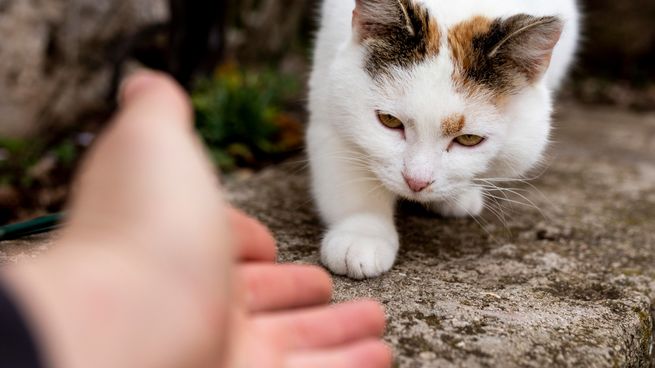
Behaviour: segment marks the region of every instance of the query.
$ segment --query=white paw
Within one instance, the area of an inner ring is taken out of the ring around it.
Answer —
[[[356,279],[362,279],[378,277],[392,268],[395,261],[398,248],[398,238],[393,226],[385,231],[375,231],[375,226],[371,228],[362,227],[353,229],[352,223],[337,226],[328,233],[323,241],[321,253],[322,263],[334,273],[338,275],[344,275]]]
[[[484,208],[484,201],[481,191],[477,190],[471,190],[461,195],[446,202],[432,205],[436,212],[446,217],[463,218],[482,215],[481,214]]]

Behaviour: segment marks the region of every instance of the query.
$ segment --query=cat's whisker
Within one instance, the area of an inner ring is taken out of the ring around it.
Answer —
[[[488,197],[486,195],[486,193],[482,192],[483,196],[491,200],[494,202],[497,208],[493,208],[492,204],[486,203],[484,204],[485,208],[495,215],[498,219],[502,223],[506,230],[510,231],[509,230],[507,219],[503,208],[500,203],[496,198]]]
[[[525,205],[529,204],[529,206],[534,208],[538,210],[541,215],[542,216],[546,219],[550,221],[552,220],[549,215],[544,212],[540,207],[525,195],[516,190],[512,189],[504,188],[497,187],[500,189],[501,193],[503,193],[507,200],[508,200],[506,193],[510,193],[515,195],[521,198],[527,202],[527,204],[522,202],[518,202],[523,204]]]
[[[550,206],[553,210],[557,210],[557,207],[555,206],[553,201],[545,195],[545,193],[536,186],[528,181],[523,181],[522,184],[524,184],[528,186],[529,187],[541,197],[546,204]],[[523,191],[527,192],[529,191],[524,189]],[[515,190],[517,190],[514,188],[510,188]]]
[[[545,171],[541,171],[536,176],[526,177],[522,175],[518,175],[511,177],[495,177],[479,178],[473,180],[476,180],[494,182],[518,182],[535,181],[541,178],[545,173]]]
[[[358,163],[368,165],[374,164],[375,162],[370,159],[364,157],[348,156],[340,156],[344,154],[344,152],[340,152],[338,153],[332,154],[328,156],[328,157],[336,159],[342,161],[350,163]]]
[[[498,200],[498,199],[488,196],[487,193],[488,188],[492,188],[485,186],[480,186],[472,183],[471,187],[481,189],[482,196],[486,199],[493,200],[496,205],[497,209],[495,209],[489,204],[485,202],[485,208],[489,209],[503,224],[504,227],[509,231],[507,220],[505,213],[505,211],[503,207]]]
[[[494,198],[503,202],[504,202],[525,207],[530,208],[532,208],[538,211],[544,218],[548,219],[548,218],[544,212],[537,206],[535,204],[522,202],[520,201],[507,198],[500,197],[492,195],[492,194],[487,193],[484,195],[488,198]]]
[[[339,184],[338,188],[345,188],[349,186],[350,185],[364,183],[374,183],[377,185],[382,185],[377,178],[358,178],[356,179],[355,179],[340,183]]]
[[[474,184],[474,187],[481,189],[483,194],[485,194],[491,192],[498,192],[503,195],[506,199],[510,199],[509,198],[506,192],[508,190],[505,188],[503,188],[493,184],[489,185],[478,185]]]
[[[493,241],[499,246],[501,246],[500,242],[499,242],[493,234],[491,234],[487,228],[480,220],[481,220],[485,221],[481,218],[478,218],[478,216],[474,216],[466,207],[462,205],[461,201],[455,197],[445,200],[450,204],[454,203],[452,201],[458,206],[465,210],[470,218],[471,218],[479,225],[481,229],[485,231],[492,241]],[[485,222],[486,226],[487,225],[489,224]]]
[[[527,193],[531,192],[530,190],[514,188],[504,188],[497,185],[487,179],[475,179],[479,181],[486,183],[495,187],[500,192],[506,197],[508,192],[519,197],[520,197],[537,209],[544,218],[549,221],[552,221],[552,218],[535,203],[525,195],[521,193]],[[519,181],[524,184],[528,186],[539,195],[543,199],[545,204],[552,206],[552,209],[556,210],[556,208],[544,193],[531,183],[530,183],[525,179],[514,179],[515,181]]]
[[[293,175],[297,175],[301,174],[305,172],[310,168],[311,164],[308,160],[305,160],[305,162],[299,160],[297,161],[289,161],[290,166],[291,165],[299,165],[291,171],[292,176]]]
[[[511,236],[512,233],[510,228],[508,220],[506,218],[501,206],[498,204],[496,204],[497,209],[493,206],[489,204],[484,204],[484,208],[494,215],[501,223],[503,227],[503,228],[508,236]]]
[[[507,226],[507,221],[504,216],[504,213],[499,212],[499,209],[493,207],[493,205],[489,203],[485,203],[484,205],[485,209],[492,213],[506,228]],[[498,202],[494,201],[494,202],[498,208],[501,208],[498,203]]]
[[[541,212],[541,211],[536,205],[513,200],[509,198],[508,193],[522,197],[523,196],[516,192],[528,192],[528,190],[521,188],[504,188],[492,183],[486,184],[477,184],[473,183],[471,187],[481,189],[482,196],[488,201],[485,201],[485,208],[487,209],[499,219],[508,233],[511,234],[511,230],[508,223],[505,211],[506,209],[513,211],[512,207],[503,206],[502,203],[517,204],[534,208]],[[498,192],[504,197],[501,197],[491,194],[494,192]],[[492,202],[496,205],[496,209],[488,202]]]
[[[380,190],[384,190],[385,188],[384,186],[380,184],[371,189],[367,194],[368,195],[370,195],[379,192]]]
[[[506,188],[494,185],[483,185],[473,184],[472,187],[482,189],[482,190],[499,191],[499,192],[512,190],[520,192],[526,192],[526,193],[530,192],[530,190],[523,188],[515,188],[509,187],[511,188]]]

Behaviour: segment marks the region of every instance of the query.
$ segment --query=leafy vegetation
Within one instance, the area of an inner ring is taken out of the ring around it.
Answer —
[[[241,69],[234,66],[223,66],[212,76],[198,81],[192,93],[192,102],[195,110],[198,132],[206,143],[212,159],[222,171],[229,172],[243,167],[257,168],[284,158],[301,147],[303,129],[292,102],[297,99],[301,82],[295,77],[282,75],[272,70],[256,71]],[[60,210],[67,196],[68,186],[80,158],[94,137],[93,133],[74,130],[55,139],[48,141],[36,138],[24,139],[0,139],[0,224],[18,219]],[[103,127],[97,126],[90,131],[98,131]]]
[[[199,81],[191,98],[196,112],[197,128],[200,134],[204,139],[216,164],[225,171],[230,171],[239,166],[257,166],[274,158],[299,148],[302,138],[302,128],[299,122],[287,112],[284,105],[291,98],[296,95],[299,89],[299,82],[292,77],[281,75],[271,71],[256,72],[239,69],[233,66],[228,66],[220,69],[213,78]]]
[[[81,152],[84,147],[67,138],[50,144],[44,140],[36,139],[0,139],[0,224],[6,223],[16,219],[59,210],[64,202],[67,192],[65,188],[71,177]]]

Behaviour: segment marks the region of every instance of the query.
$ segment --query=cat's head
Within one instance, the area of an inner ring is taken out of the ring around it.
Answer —
[[[346,123],[339,128],[366,154],[368,164],[386,187],[401,196],[415,201],[434,201],[451,197],[485,176],[514,176],[522,174],[540,160],[550,133],[551,99],[544,80],[555,47],[563,31],[563,23],[558,17],[537,17],[521,14],[500,18],[476,16],[447,25],[431,14],[425,6],[412,0],[357,0],[352,21],[353,39],[336,68],[358,68],[351,72],[338,71],[342,79],[337,93],[345,111],[350,111],[357,123],[351,123],[353,119],[343,119]]]

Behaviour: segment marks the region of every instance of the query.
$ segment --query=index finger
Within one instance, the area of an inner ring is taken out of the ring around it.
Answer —
[[[232,208],[228,211],[229,226],[230,225],[237,249],[236,250],[239,261],[254,262],[275,262],[277,258],[277,248],[275,240],[269,229],[258,221],[239,210]]]

